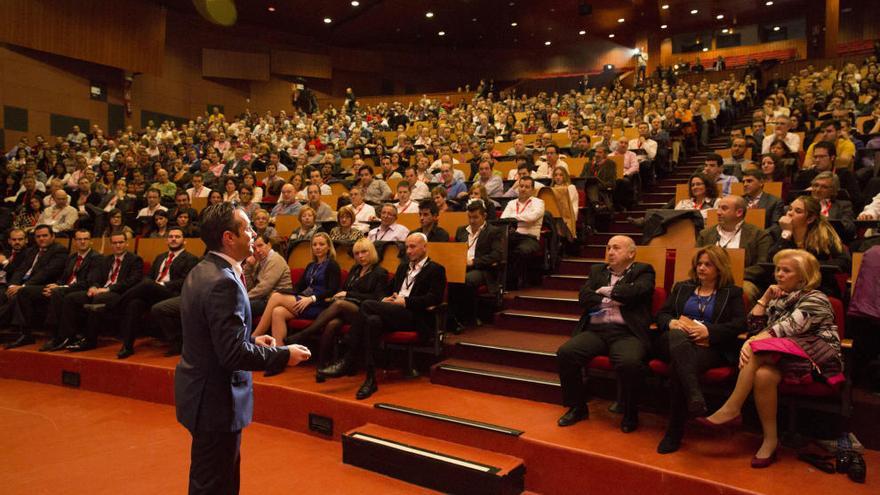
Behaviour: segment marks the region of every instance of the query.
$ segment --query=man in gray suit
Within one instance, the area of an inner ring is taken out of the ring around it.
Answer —
[[[248,291],[248,297],[250,302],[252,314],[261,315],[265,309],[268,299],[273,291],[293,288],[290,272],[290,268],[284,258],[272,248],[271,239],[265,232],[256,236],[254,243],[254,252],[252,257],[248,257],[243,265]]]
[[[252,253],[253,232],[246,214],[227,202],[205,208],[201,236],[209,253],[188,275],[181,293],[181,317],[183,329],[183,352],[175,373],[175,398],[177,418],[192,434],[189,494],[238,494],[241,430],[251,422],[253,409],[253,388],[250,370],[265,370],[267,374],[278,374],[288,364],[296,364],[311,357],[307,348],[297,345],[277,347],[271,336],[250,337],[251,311],[242,277],[241,262]]]
[[[777,225],[779,220],[784,213],[784,206],[781,199],[764,191],[764,185],[767,178],[760,169],[748,169],[742,172],[743,194],[743,198],[746,203],[748,209],[763,209],[765,212],[765,229]]]
[[[768,261],[768,254],[772,244],[772,238],[763,230],[744,221],[746,208],[746,204],[743,198],[735,195],[729,195],[718,200],[716,206],[719,221],[718,225],[704,229],[698,235],[697,246],[717,245],[723,248],[743,248],[745,252],[745,263],[743,290],[753,303],[761,294],[761,289],[758,285],[761,281],[765,269],[758,264]]]

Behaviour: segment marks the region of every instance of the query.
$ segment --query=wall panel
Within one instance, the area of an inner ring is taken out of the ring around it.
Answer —
[[[202,52],[202,76],[207,77],[214,77],[236,79],[264,81],[269,80],[270,66],[270,59],[269,54],[210,49],[204,48]]]
[[[331,57],[326,55],[314,54],[284,50],[272,50],[271,55],[271,69],[272,73],[276,74],[329,79],[332,77],[332,64]]]

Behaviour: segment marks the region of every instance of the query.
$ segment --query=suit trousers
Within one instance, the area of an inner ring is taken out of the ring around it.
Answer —
[[[498,290],[497,283],[493,283],[494,279],[487,271],[478,269],[469,269],[466,274],[464,285],[459,283],[450,284],[449,289],[449,305],[452,310],[455,317],[462,323],[473,323],[477,316],[477,306],[479,302],[477,290],[480,286],[487,286],[490,293],[494,294]]]
[[[530,261],[532,261],[541,248],[538,239],[532,236],[523,234],[516,232],[511,232],[509,236],[509,254],[511,265],[507,273],[507,288],[517,288],[520,279],[527,281],[528,266]]]
[[[638,399],[637,394],[645,373],[645,361],[648,351],[646,344],[640,339],[625,325],[591,325],[584,331],[574,336],[560,347],[557,352],[564,405],[569,407],[584,406],[587,400],[583,377],[583,370],[594,357],[607,354],[616,372],[625,408],[637,409]]]
[[[189,495],[235,495],[239,493],[240,481],[240,454],[241,430],[233,432],[197,431],[192,432],[191,461],[189,476]]]
[[[404,306],[392,303],[368,300],[361,303],[359,315],[351,327],[349,342],[352,350],[356,351],[358,346],[363,346],[364,362],[368,369],[374,367],[374,352],[383,333],[397,331],[414,330],[416,320],[412,312]]]
[[[19,290],[14,299],[12,309],[12,324],[20,328],[21,332],[29,334],[31,330],[40,326],[45,317],[46,313],[42,311],[35,311],[36,307],[45,302],[42,292],[44,285],[25,285]]]
[[[172,347],[180,347],[182,343],[181,304],[181,296],[175,296],[157,303],[150,308],[150,315],[153,320],[160,328]]]
[[[123,319],[121,329],[121,338],[125,347],[129,348],[133,347],[134,341],[137,336],[137,332],[144,315],[154,304],[174,296],[172,291],[150,279],[145,279],[124,293],[117,305],[122,311]]]
[[[95,304],[105,304],[109,307],[113,306],[122,296],[111,291],[101,293],[91,298],[87,295],[87,291],[74,291],[63,296],[61,315],[59,325],[59,336],[63,338],[71,338],[79,334],[83,334],[91,344],[96,344],[99,330],[104,314],[87,312],[83,306],[90,303]],[[81,330],[85,319],[85,331]]]
[[[723,355],[714,348],[695,345],[689,338],[685,332],[678,330],[670,330],[661,335],[657,343],[658,352],[662,358],[668,360],[672,369],[672,373],[670,377],[670,420],[668,426],[668,431],[677,435],[682,435],[687,416],[687,403],[691,400],[702,400],[702,393],[699,378],[704,372],[712,368],[723,366],[727,364]]]

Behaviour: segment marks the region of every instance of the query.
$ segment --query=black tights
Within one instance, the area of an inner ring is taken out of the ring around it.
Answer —
[[[321,332],[319,352],[317,364],[319,368],[327,364],[332,354],[338,332],[344,324],[351,323],[358,314],[359,308],[356,304],[345,300],[336,300],[330,306],[320,313],[314,321],[307,327],[293,335],[290,340],[300,344]]]

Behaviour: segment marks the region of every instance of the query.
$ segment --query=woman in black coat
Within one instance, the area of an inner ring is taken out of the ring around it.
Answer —
[[[661,332],[657,350],[669,361],[671,370],[670,420],[664,437],[656,450],[662,454],[674,452],[680,447],[687,416],[704,416],[707,410],[700,386],[699,377],[710,368],[736,364],[740,346],[737,335],[745,329],[746,316],[742,289],[734,285],[729,255],[722,248],[712,245],[698,250],[692,261],[690,280],[676,283],[657,317],[657,327]]]
[[[340,292],[333,295],[332,304],[319,314],[309,326],[285,339],[286,344],[302,343],[322,331],[317,369],[321,369],[328,363],[331,357],[337,334],[344,324],[350,324],[358,313],[360,304],[367,300],[379,300],[384,296],[389,279],[387,271],[379,265],[379,259],[373,242],[364,237],[353,243],[352,252],[356,262],[349,272]],[[324,382],[324,377],[319,371],[315,376],[318,382]]]

